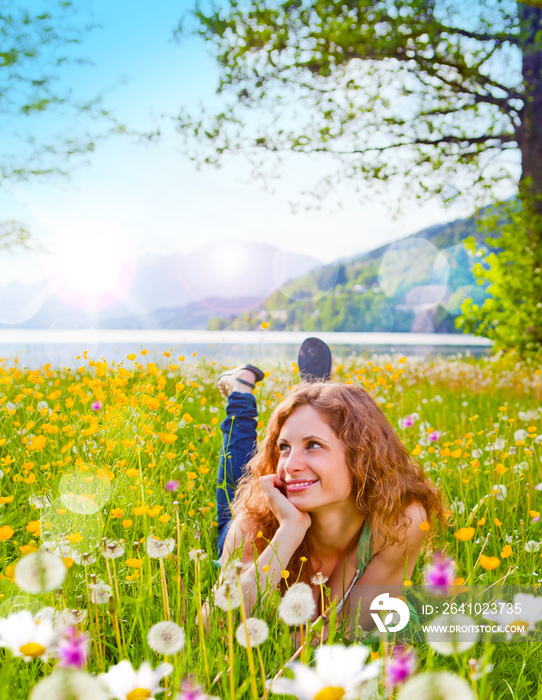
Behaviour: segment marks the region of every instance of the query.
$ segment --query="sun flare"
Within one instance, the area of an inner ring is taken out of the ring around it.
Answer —
[[[127,296],[134,274],[134,260],[129,243],[123,233],[117,229],[101,224],[80,225],[77,230],[64,231],[56,236],[50,249],[48,277],[52,288],[60,298],[75,306],[83,308],[103,308]]]

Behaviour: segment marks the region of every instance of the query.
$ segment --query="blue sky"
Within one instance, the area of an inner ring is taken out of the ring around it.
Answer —
[[[404,213],[394,221],[389,205],[381,200],[362,203],[347,188],[340,196],[343,208],[334,212],[325,202],[323,209],[293,214],[290,207],[307,173],[315,166],[310,160],[292,159],[272,191],[264,191],[252,180],[243,160],[232,158],[223,168],[198,170],[180,151],[172,120],[160,115],[174,115],[181,107],[213,102],[218,74],[208,48],[198,37],[174,41],[172,32],[189,4],[186,0],[159,0],[153,4],[141,0],[88,0],[91,11],[81,13],[102,26],[90,33],[78,50],[93,63],[84,67],[73,66],[63,74],[64,85],[85,97],[105,90],[105,104],[131,129],[143,131],[161,123],[164,135],[158,143],[143,143],[132,137],[112,138],[99,144],[96,151],[82,162],[75,162],[69,178],[52,177],[8,184],[0,188],[0,209],[4,219],[13,218],[23,221],[47,247],[67,239],[80,241],[81,255],[95,232],[104,242],[114,237],[134,256],[176,252],[187,253],[213,241],[262,241],[293,252],[310,254],[324,262],[350,256],[431,225],[469,213],[460,206],[447,211],[438,200],[421,206],[405,201]],[[400,193],[390,188],[388,199],[394,203]]]

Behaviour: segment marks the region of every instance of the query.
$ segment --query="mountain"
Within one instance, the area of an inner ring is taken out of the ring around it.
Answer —
[[[433,226],[394,242],[379,246],[367,252],[316,269],[291,280],[249,313],[211,319],[207,328],[244,330],[260,327],[262,322],[269,324],[270,330],[342,331],[451,332],[455,332],[455,317],[459,314],[462,301],[468,296],[481,303],[487,296],[487,292],[479,286],[473,274],[474,256],[465,249],[463,240],[472,236],[480,243],[488,235],[479,231],[474,217]]]
[[[177,254],[147,256],[136,260],[128,297],[99,309],[78,308],[74,295],[65,294],[63,298],[52,292],[42,280],[33,280],[31,285],[16,281],[0,287],[0,327],[37,328],[204,328],[212,317],[229,317],[259,306],[263,300],[292,278],[318,267],[321,263],[315,257],[287,252],[269,244],[231,241],[202,245],[185,255]]]

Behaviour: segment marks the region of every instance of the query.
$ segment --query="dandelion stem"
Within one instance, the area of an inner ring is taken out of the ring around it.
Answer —
[[[167,587],[164,564],[162,556],[159,559],[161,579],[163,599],[164,603],[164,613],[167,621],[171,620]]]
[[[174,505],[176,521],[177,546],[176,550],[177,586],[177,602],[176,621],[179,625],[179,615],[182,607],[182,621],[183,627],[185,624],[185,594],[181,576],[180,556],[181,542],[181,532],[178,506],[178,502],[175,502]],[[181,587],[182,589],[182,606],[181,605]]]
[[[116,568],[114,558],[111,563],[112,563],[113,572],[114,588],[117,598],[118,612],[120,623],[120,628],[122,639],[123,648],[125,648],[126,644],[124,625],[122,624],[123,620],[122,608],[120,594],[118,586],[118,581],[116,572]]]
[[[90,623],[92,638],[96,651],[97,655],[100,656],[100,648],[99,643],[98,632],[94,626],[94,622],[91,609],[89,611],[88,618]],[[85,579],[87,598],[87,604],[90,608],[91,604],[91,600],[88,579],[87,568],[83,566],[85,574]]]
[[[266,682],[266,675],[265,668],[262,655],[259,647],[256,647],[256,651],[258,656],[262,680],[263,687],[264,691],[263,700],[266,700],[269,691],[268,690]]]
[[[203,657],[207,682],[210,686],[210,675],[208,665],[205,642],[205,638],[203,621],[201,592],[200,569],[200,564],[199,560],[195,560],[195,580],[198,604],[197,610],[199,637],[199,646]]]
[[[228,618],[228,639],[229,661],[229,671],[228,671],[230,690],[230,699],[235,700],[236,697],[235,692],[234,661],[233,626],[233,619],[232,610],[228,604],[227,616]],[[229,593],[227,592],[228,602],[229,600]]]
[[[240,611],[246,637],[247,646],[246,647],[250,673],[251,689],[254,700],[258,700],[258,693],[256,681],[256,674],[252,650],[250,643],[249,635],[247,625],[247,618],[244,603],[242,586],[240,576],[238,576],[238,583],[240,598]]]

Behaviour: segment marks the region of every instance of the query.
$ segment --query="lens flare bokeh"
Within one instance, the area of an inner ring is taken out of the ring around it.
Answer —
[[[101,309],[123,299],[129,294],[135,271],[135,264],[129,241],[122,231],[102,223],[92,224],[80,224],[77,229],[59,232],[50,245],[50,255],[48,261],[48,273],[51,289],[59,298],[75,307],[88,310]]]

